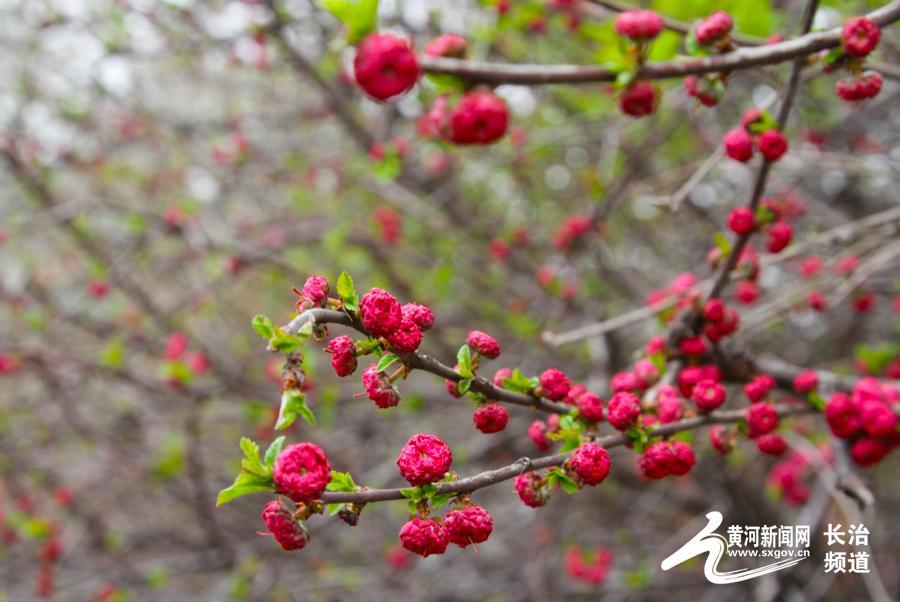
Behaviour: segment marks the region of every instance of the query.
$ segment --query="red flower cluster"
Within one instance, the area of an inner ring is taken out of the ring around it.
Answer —
[[[898,420],[894,409],[900,399],[900,392],[891,384],[872,378],[864,378],[857,381],[850,395],[843,393],[834,393],[825,405],[825,417],[833,434],[838,437],[851,441],[850,453],[855,462],[862,466],[870,466],[878,463],[891,451],[900,444],[900,434],[897,429]]]
[[[687,474],[696,462],[693,450],[686,442],[676,441],[659,441],[649,445],[639,459],[639,469],[644,476],[651,479],[660,479],[666,476],[673,475],[679,476]]]
[[[877,24],[865,17],[855,17],[848,20],[843,28],[841,38],[843,50],[849,55],[856,57],[864,57],[871,53],[877,46],[880,40],[881,32]]]
[[[262,512],[262,518],[266,527],[285,551],[301,550],[309,541],[309,534],[302,522],[295,519],[291,510],[288,506],[279,500],[272,500],[266,504]]]
[[[448,95],[444,94],[437,98],[429,111],[419,120],[419,130],[423,135],[438,137],[459,145],[489,144],[499,139],[506,133],[509,123],[509,113],[506,103],[491,91],[477,89],[466,93],[451,108]]]
[[[599,585],[605,581],[612,563],[612,553],[607,549],[599,549],[586,554],[580,547],[572,546],[566,550],[565,563],[567,574],[574,580],[593,585]]]
[[[413,486],[420,486],[440,480],[450,468],[452,460],[452,454],[450,448],[437,436],[429,434],[416,434],[403,447],[396,463],[402,476]]]
[[[771,123],[771,118],[765,113],[757,109],[749,109],[743,116],[741,126],[728,131],[723,139],[723,144],[726,154],[736,161],[747,162],[752,158],[754,147],[762,154],[766,161],[777,161],[788,149],[788,141],[779,130],[765,124]],[[767,128],[760,132],[756,132],[763,128]]]
[[[296,502],[308,503],[318,498],[332,478],[330,465],[326,455],[320,447],[312,443],[299,443],[284,448],[275,460],[273,471],[273,479],[277,492],[287,496]]]

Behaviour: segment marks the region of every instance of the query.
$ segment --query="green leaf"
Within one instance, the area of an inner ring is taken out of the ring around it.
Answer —
[[[271,442],[265,453],[264,460],[265,465],[270,471],[273,467],[274,463],[281,451],[285,440],[285,436],[280,436]]]
[[[254,316],[251,322],[252,328],[263,338],[267,340],[271,339],[275,333],[273,323],[266,315],[259,314]]]
[[[308,422],[311,426],[315,424],[315,417],[313,413],[306,404],[304,395],[301,391],[294,389],[289,389],[282,392],[281,404],[278,418],[275,426],[276,430],[281,430],[288,427],[295,421],[298,415]]]
[[[874,374],[880,374],[885,371],[888,365],[900,352],[900,345],[893,343],[885,343],[878,345],[868,345],[862,344],[854,347],[854,355],[855,359],[863,364],[869,373]]]
[[[539,384],[537,378],[530,378],[524,375],[519,369],[515,369],[512,374],[512,375],[503,380],[501,384],[502,388],[513,391],[524,393],[531,393]]]
[[[377,0],[320,0],[320,4],[347,27],[347,39],[349,43],[354,44],[376,29],[377,23],[377,12],[378,4]]]
[[[400,490],[401,495],[406,498],[412,500],[419,492],[419,490],[416,486],[411,488],[404,488]]]
[[[461,394],[465,394],[469,391],[473,381],[473,378],[465,378],[457,383],[457,389]]]
[[[408,514],[412,515],[416,514],[418,509],[418,503],[410,499],[407,503]]]
[[[823,57],[822,61],[824,65],[832,65],[837,63],[841,61],[845,56],[843,48],[839,47],[831,50]]]
[[[465,91],[466,85],[465,80],[452,75],[440,74],[426,74],[426,78],[435,88],[438,93],[444,93],[461,92]]]
[[[270,473],[260,458],[260,446],[252,440],[246,437],[241,437],[240,446],[244,454],[244,458],[241,463],[242,468],[250,473],[262,476],[266,476]]]
[[[580,434],[576,433],[572,434],[566,434],[563,438],[563,445],[559,448],[559,453],[562,453],[576,449],[580,446],[582,442],[582,438]]]
[[[117,337],[110,341],[100,352],[99,361],[102,366],[110,368],[119,368],[123,364],[125,347],[122,339]]]
[[[331,471],[332,478],[326,487],[327,490],[332,491],[352,492],[357,491],[358,487],[350,474],[337,471]]]
[[[715,243],[720,250],[722,255],[724,259],[730,255],[732,246],[730,242],[726,236],[719,232],[716,232],[714,236]]]
[[[631,427],[626,430],[626,435],[632,443],[634,448],[638,453],[642,453],[645,449],[649,440],[649,434],[647,430],[637,427]]]
[[[670,30],[665,30],[653,41],[650,47],[648,57],[649,61],[664,61],[672,59],[676,56],[681,40],[681,35]]]
[[[774,23],[772,5],[771,0],[730,0],[721,8],[728,11],[733,17],[737,31],[747,34],[765,38],[772,34]]]
[[[392,151],[387,151],[383,159],[374,164],[374,172],[377,177],[384,181],[391,181],[397,178],[401,172],[403,166],[401,158],[396,152]]]
[[[817,391],[812,391],[807,394],[807,398],[811,406],[815,408],[818,411],[824,411],[826,403],[826,401]]]
[[[688,35],[685,36],[685,50],[689,55],[694,56],[706,54],[706,49],[697,42],[693,28],[692,28]]]
[[[383,372],[394,363],[401,359],[396,354],[392,353],[387,353],[381,358],[376,366],[376,372]]]
[[[458,372],[465,378],[470,378],[475,375],[472,369],[471,351],[468,345],[464,344],[458,351],[457,356]]]
[[[333,516],[340,512],[345,505],[344,503],[334,503],[330,504],[327,504],[326,508],[329,516]]]
[[[634,79],[637,73],[633,70],[626,69],[618,72],[615,82],[615,86],[618,88],[626,88]]]
[[[311,321],[306,321],[296,335],[292,335],[279,327],[274,328],[273,336],[269,339],[268,350],[283,353],[288,353],[302,346],[311,334],[313,325]]]
[[[582,488],[574,480],[564,473],[560,474],[558,481],[563,490],[570,494],[577,493]]]
[[[454,493],[448,493],[435,495],[430,499],[430,505],[433,510],[438,510],[445,506],[451,500],[458,495]]]
[[[236,482],[227,488],[220,491],[217,497],[216,506],[221,506],[237,498],[256,493],[269,491],[273,489],[273,485],[270,480],[264,482],[260,476],[258,483],[250,481],[242,483]]]
[[[244,457],[241,463],[241,471],[231,486],[219,492],[217,499],[217,506],[220,506],[236,498],[254,493],[272,490],[274,486],[271,468],[263,464],[260,458],[260,448],[255,442],[248,438],[242,437],[240,444]],[[268,459],[269,454],[278,439],[270,447],[266,454]]]
[[[342,300],[356,296],[354,280],[346,271],[342,271],[337,280],[337,285],[336,285],[338,294]]]

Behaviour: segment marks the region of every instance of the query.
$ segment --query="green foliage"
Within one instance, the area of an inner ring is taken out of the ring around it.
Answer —
[[[505,389],[521,393],[529,394],[535,390],[539,385],[539,378],[530,378],[525,375],[517,368],[513,370],[512,374],[501,382],[501,386]]]
[[[392,353],[387,353],[383,356],[382,356],[376,366],[376,372],[384,372],[392,365],[400,359],[396,354]]]
[[[110,368],[119,368],[123,364],[125,347],[122,338],[116,337],[109,341],[102,349],[99,356],[99,361],[102,366]]]
[[[565,491],[570,494],[577,493],[582,488],[579,484],[566,474],[566,472],[561,467],[556,467],[547,472],[547,481],[550,488],[555,489],[558,485]]]
[[[463,344],[457,352],[457,370],[462,377],[467,379],[473,377],[474,375],[471,350],[467,344]]]
[[[273,490],[274,486],[272,479],[272,466],[279,450],[283,442],[283,437],[276,439],[270,446],[266,453],[266,463],[260,457],[260,449],[258,444],[248,438],[242,437],[240,444],[244,457],[241,462],[241,471],[231,486],[220,491],[218,495],[216,505],[221,506],[237,498],[254,493]],[[271,465],[269,461],[271,457]]]
[[[354,313],[359,311],[359,299],[356,293],[353,278],[346,272],[341,272],[337,281],[337,291],[344,307],[349,312]]]
[[[635,450],[639,453],[643,453],[650,441],[650,430],[640,427],[634,426],[628,428],[625,433],[628,438],[632,443]]]
[[[892,360],[897,357],[900,352],[900,344],[892,342],[876,345],[868,345],[862,344],[854,347],[854,357],[865,366],[868,372],[874,374],[881,374]]]
[[[266,316],[259,314],[254,316],[251,322],[252,328],[264,339],[269,340],[273,337],[275,333],[272,321]]]
[[[153,469],[153,473],[157,478],[164,479],[169,479],[178,476],[184,470],[185,454],[185,448],[183,439],[174,433],[170,433],[163,437],[161,450],[155,454],[152,463]]]
[[[276,430],[282,430],[293,424],[298,416],[302,417],[305,421],[311,425],[315,425],[315,416],[311,409],[307,406],[305,399],[305,395],[300,391],[296,389],[287,389],[282,392],[279,414],[275,426]]]
[[[577,410],[562,417],[559,422],[559,431],[546,434],[549,439],[562,442],[559,452],[561,453],[573,450],[579,447],[583,440],[583,434],[585,426],[584,422],[576,418],[577,414]]]
[[[356,44],[367,35],[375,30],[377,26],[377,18],[378,0],[319,0],[319,4],[345,25],[347,29],[347,41],[352,44]]]

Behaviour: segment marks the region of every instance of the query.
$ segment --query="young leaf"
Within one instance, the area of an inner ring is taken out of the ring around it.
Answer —
[[[350,474],[337,471],[331,471],[332,478],[326,487],[326,490],[333,491],[355,492],[358,488]]]
[[[510,377],[503,380],[502,385],[503,388],[509,390],[524,393],[528,393],[537,387],[538,383],[537,379],[531,379],[524,375],[519,369],[515,369]]]
[[[278,418],[275,426],[276,430],[281,430],[291,425],[299,415],[311,425],[315,425],[315,416],[305,403],[305,396],[299,390],[293,389],[287,389],[282,394],[281,404]]]
[[[383,372],[394,363],[400,359],[396,354],[392,353],[387,353],[380,359],[376,367],[376,372]]]
[[[458,370],[461,376],[465,378],[471,378],[474,374],[472,369],[471,352],[468,345],[464,345],[458,350],[457,357]]]
[[[717,231],[714,236],[715,242],[721,252],[723,258],[728,257],[731,252],[731,244],[727,237]]]
[[[636,75],[636,71],[626,69],[619,72],[616,77],[615,84],[616,88],[626,88],[634,79]]]
[[[469,391],[473,380],[472,378],[465,378],[457,383],[457,389],[462,395]]]
[[[243,469],[250,473],[262,476],[267,476],[270,474],[266,467],[262,462],[260,458],[260,449],[258,444],[246,437],[241,437],[240,446],[245,456],[241,463]]]
[[[337,282],[337,291],[346,310],[350,312],[356,312],[359,308],[359,299],[355,291],[355,285],[352,278],[348,273],[344,271],[339,275]]]
[[[561,472],[558,478],[559,483],[565,492],[571,494],[577,493],[581,489],[577,482],[576,482],[563,472]]]
[[[293,335],[285,331],[279,327],[274,328],[273,334],[269,341],[268,350],[286,354],[302,346],[312,331],[312,321],[306,321],[298,332],[298,336]]]
[[[821,412],[825,409],[826,401],[821,395],[814,391],[808,393],[807,398],[811,406],[817,410]]]
[[[626,430],[626,435],[633,444],[634,450],[641,454],[645,449],[649,440],[649,436],[647,430],[637,427],[631,427]]]
[[[446,493],[432,496],[430,500],[430,505],[433,510],[439,510],[444,506],[452,499],[458,495],[454,493]]]
[[[377,23],[377,14],[378,0],[320,0],[320,4],[330,12],[347,27],[347,41],[352,44],[357,43],[368,34],[375,30]]]
[[[240,485],[236,483],[220,491],[217,497],[216,506],[221,506],[237,498],[247,495],[266,491],[270,491],[272,487],[271,483],[260,483],[254,484],[242,484]]]
[[[236,498],[254,493],[272,490],[274,486],[271,469],[263,465],[259,453],[259,446],[249,438],[243,437],[240,444],[244,457],[241,463],[241,471],[235,479],[233,484],[227,488],[220,491],[217,497],[217,506],[220,506]]]
[[[264,459],[264,463],[267,468],[271,470],[277,457],[281,452],[285,440],[285,436],[280,436],[271,442],[265,453]]]
[[[272,322],[268,317],[261,314],[254,316],[251,322],[252,328],[263,338],[267,340],[271,339],[274,335],[274,327]]]

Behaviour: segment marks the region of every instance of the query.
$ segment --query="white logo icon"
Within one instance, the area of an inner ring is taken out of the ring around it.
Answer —
[[[722,536],[715,532],[722,523],[723,519],[722,514],[716,510],[707,514],[708,524],[695,536],[661,563],[661,568],[666,571],[696,556],[708,554],[704,565],[704,573],[707,580],[714,584],[730,584],[759,577],[798,564],[804,557],[788,558],[754,569],[742,569],[724,572],[718,571],[718,564],[728,550],[728,541]]]

